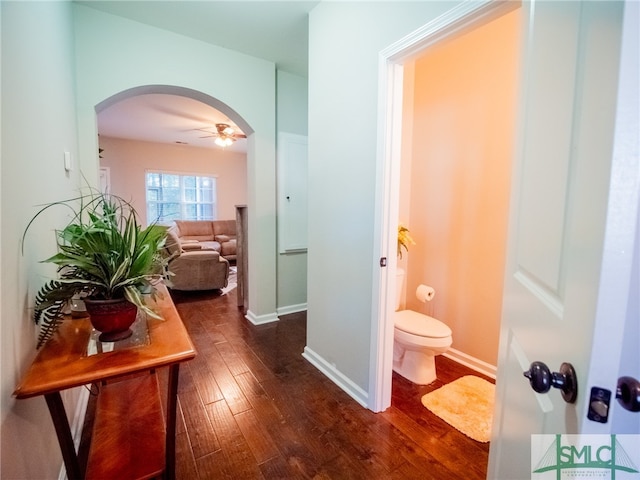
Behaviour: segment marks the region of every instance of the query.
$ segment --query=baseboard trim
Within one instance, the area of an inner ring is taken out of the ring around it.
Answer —
[[[84,387],[78,387],[79,389],[78,400],[70,427],[75,450],[78,451],[82,436],[82,432],[86,414],[89,397],[89,390]],[[68,479],[64,462],[60,468],[58,480],[66,480]]]
[[[452,348],[451,348],[442,355],[473,370],[474,370],[495,380],[497,371],[497,367],[474,357]]]
[[[271,323],[278,321],[279,319],[276,313],[272,313],[260,315],[257,315],[250,310],[248,310],[245,317],[248,321],[254,325],[260,325],[264,324]]]
[[[305,346],[302,356],[356,401],[365,408],[368,408],[368,394],[366,392],[338,370],[336,369],[335,365],[328,363],[326,360],[311,349],[309,347]]]
[[[307,309],[307,303],[300,303],[302,304],[298,304],[281,307],[277,308],[276,314],[279,316],[296,313],[304,311],[308,310]]]

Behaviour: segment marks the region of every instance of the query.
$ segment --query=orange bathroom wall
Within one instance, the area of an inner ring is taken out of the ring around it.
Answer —
[[[400,217],[407,225],[415,242],[406,259],[407,277],[406,304],[408,308],[431,315],[449,325],[453,332],[453,349],[496,366],[502,301],[502,289],[505,260],[510,187],[516,119],[519,50],[520,16],[517,10],[467,34],[430,49],[415,62],[411,150],[411,165],[403,164],[403,169],[410,168],[410,193],[410,207],[401,208]],[[413,292],[421,282],[436,289],[435,299],[425,305],[417,301]]]

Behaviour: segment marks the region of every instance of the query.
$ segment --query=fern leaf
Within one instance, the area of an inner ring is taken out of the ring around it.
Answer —
[[[33,318],[36,325],[40,325],[40,329],[37,346],[39,349],[55,333],[62,320],[62,310],[67,302],[78,289],[76,284],[67,283],[56,280],[51,280],[41,287],[41,289],[36,293]]]
[[[35,323],[40,323],[40,329],[36,348],[38,349],[48,341],[53,335],[61,323],[62,321],[62,311],[65,301],[57,301],[52,305],[42,310],[37,310],[38,319]]]

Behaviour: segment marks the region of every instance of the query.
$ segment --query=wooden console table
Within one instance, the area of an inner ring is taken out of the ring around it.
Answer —
[[[154,309],[164,317],[164,322],[139,316],[132,340],[112,343],[113,350],[106,352],[96,338],[88,318],[64,320],[56,333],[39,352],[13,394],[19,399],[44,395],[54,424],[69,479],[100,478],[153,478],[161,475],[170,479],[175,478],[175,442],[177,391],[180,363],[196,357],[195,349],[165,286],[159,288],[163,298],[158,300]],[[88,384],[95,384],[99,391],[91,443],[86,471],[82,471],[75,449],[60,391]],[[167,367],[169,371],[167,393],[166,412],[164,417],[156,369]]]

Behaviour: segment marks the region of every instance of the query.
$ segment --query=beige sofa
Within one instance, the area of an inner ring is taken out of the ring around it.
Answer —
[[[171,274],[167,282],[169,288],[175,290],[183,290],[188,291],[222,289],[228,285],[229,269],[229,261],[214,249],[202,248],[194,248],[188,240],[184,245],[180,238],[176,227],[170,227],[167,232],[167,237],[165,246],[166,252],[169,256],[168,269]],[[186,250],[183,246],[187,246]]]
[[[213,250],[218,252],[225,258],[231,261],[235,261],[236,257],[236,220],[216,220],[214,221],[175,221],[175,229],[180,242],[181,247],[185,250]]]

